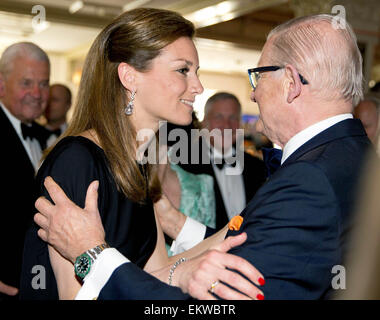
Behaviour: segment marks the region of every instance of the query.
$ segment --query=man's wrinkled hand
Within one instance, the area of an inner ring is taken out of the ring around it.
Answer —
[[[64,257],[72,262],[75,262],[76,257],[88,250],[100,244],[105,242],[105,234],[99,213],[97,201],[99,181],[94,181],[88,186],[84,209],[79,207],[69,199],[61,188],[51,177],[47,177],[44,182],[45,187],[54,203],[54,205],[44,197],[39,197],[35,203],[35,206],[39,212],[34,217],[34,221],[42,228],[38,230],[39,237],[51,245]]]

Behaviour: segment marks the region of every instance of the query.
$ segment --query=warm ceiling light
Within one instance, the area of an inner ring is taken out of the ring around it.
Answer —
[[[229,1],[224,1],[215,6],[216,10],[216,14],[219,15],[223,15],[231,12],[233,8],[233,7],[232,3]]]
[[[213,6],[212,6],[199,10],[194,13],[194,19],[199,22],[213,18],[217,15],[216,10],[217,9]]]
[[[69,12],[72,14],[76,13],[78,11],[83,8],[84,4],[83,1],[76,1],[72,3],[69,8]]]
[[[33,29],[35,33],[39,33],[45,30],[50,27],[50,23],[48,21],[44,21],[36,24],[32,24]]]
[[[146,4],[151,1],[149,0],[133,0],[135,1],[131,1],[123,6],[123,11],[128,11],[137,8]]]
[[[81,70],[77,70],[73,73],[72,77],[72,81],[75,85],[79,85],[80,83],[81,78],[82,74],[82,71]]]
[[[198,23],[202,24],[202,22],[209,21],[207,22],[213,21],[213,23],[229,20],[234,17],[232,12],[236,7],[236,3],[231,1],[223,1],[221,3],[201,9],[189,15],[185,16],[187,19],[192,20],[197,24]]]

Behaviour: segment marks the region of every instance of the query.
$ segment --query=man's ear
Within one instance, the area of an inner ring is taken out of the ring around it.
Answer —
[[[287,95],[287,101],[288,103],[292,103],[300,94],[302,89],[302,84],[300,79],[299,74],[295,68],[292,65],[288,64],[285,67],[285,74],[287,81],[288,84],[287,89],[288,90]]]
[[[125,88],[131,92],[136,90],[135,85],[136,70],[131,66],[128,64],[124,62],[123,62],[118,65],[118,74],[120,81]]]

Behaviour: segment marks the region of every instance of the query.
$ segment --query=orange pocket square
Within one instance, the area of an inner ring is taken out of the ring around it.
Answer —
[[[241,225],[243,221],[243,217],[242,217],[239,215],[234,217],[229,221],[228,226],[229,230],[239,231]]]

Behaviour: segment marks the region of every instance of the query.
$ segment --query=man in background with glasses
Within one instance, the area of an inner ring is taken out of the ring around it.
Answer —
[[[356,38],[348,23],[344,29],[334,28],[334,17],[329,15],[316,15],[292,20],[274,29],[269,35],[257,68],[248,70],[253,89],[251,99],[259,104],[260,114],[257,129],[283,149],[281,165],[259,190],[241,214],[244,220],[238,231],[229,231],[227,236],[247,232],[248,240],[240,246],[232,249],[230,253],[241,256],[253,264],[265,276],[265,285],[261,287],[266,299],[315,299],[328,298],[333,291],[334,266],[343,264],[351,223],[357,184],[366,151],[371,149],[371,144],[359,120],[353,119],[352,110],[362,96],[362,59],[356,43]],[[104,290],[99,293],[101,297],[108,298],[122,285],[133,289],[126,272],[125,282],[119,283],[111,276]],[[49,236],[46,240],[56,237],[61,227],[58,223],[49,227],[40,220]],[[51,217],[52,213],[60,216],[60,212],[45,204],[37,207],[44,217]],[[64,255],[69,255],[63,240],[51,243]],[[152,292],[160,292],[160,286],[152,281]],[[216,282],[210,285],[210,291],[218,293]],[[118,268],[119,274],[127,269],[125,264]],[[79,241],[71,243],[78,252]],[[185,269],[190,265],[185,262],[179,267]],[[195,271],[194,278],[201,275]],[[101,244],[105,239],[97,239]],[[90,249],[83,246],[82,251]]]

